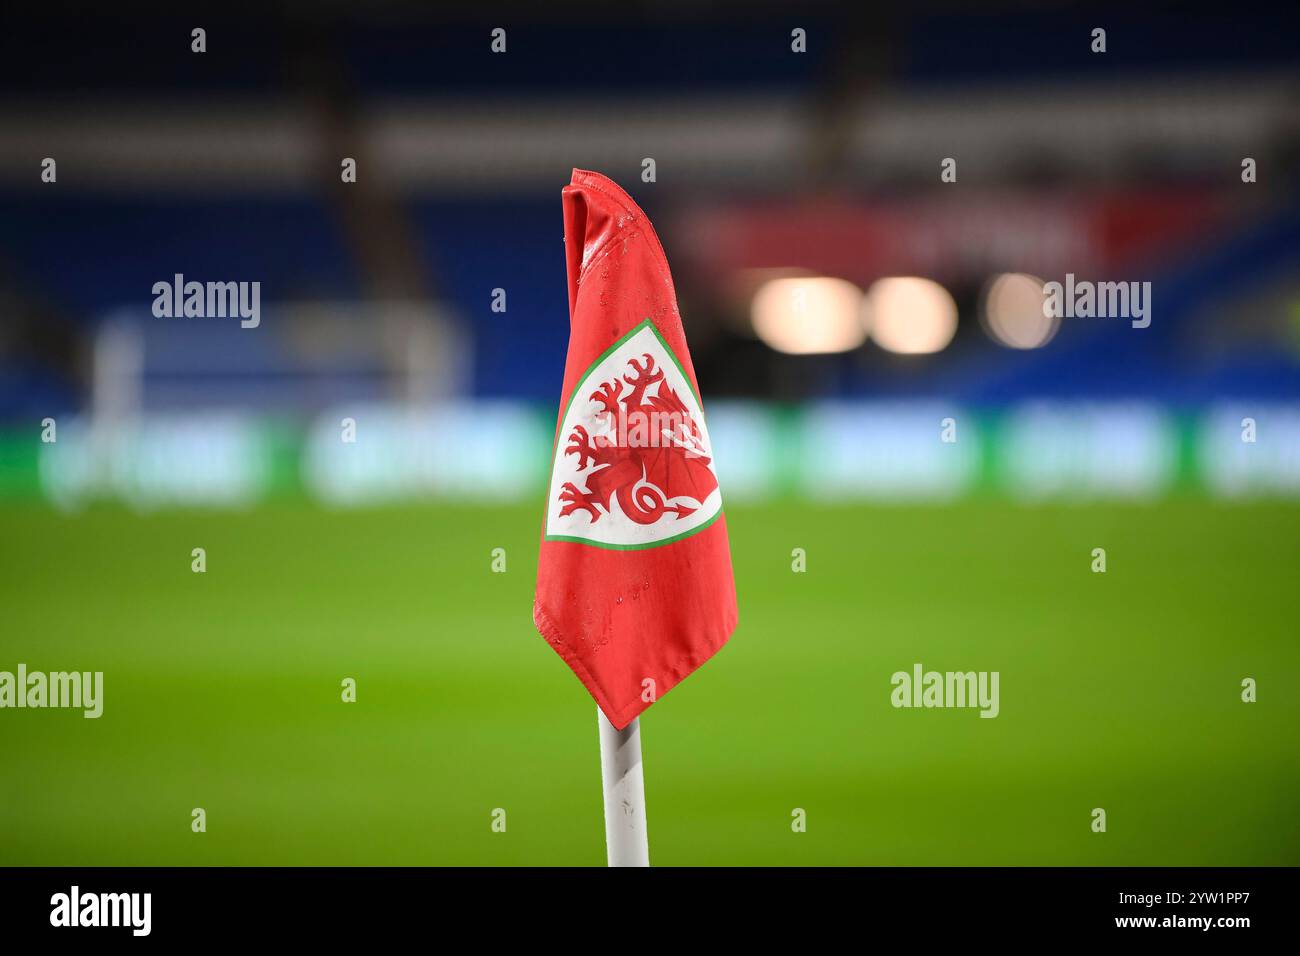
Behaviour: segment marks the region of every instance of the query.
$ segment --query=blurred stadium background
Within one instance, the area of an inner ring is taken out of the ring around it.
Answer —
[[[657,3],[615,14],[507,4],[489,18],[446,21],[416,5],[269,4],[256,18],[31,14],[12,21],[0,50],[0,668],[105,670],[105,717],[13,711],[0,715],[0,863],[599,863],[603,858],[594,708],[529,621],[539,521],[568,331],[559,190],[577,165],[621,182],[656,222],[670,258],[727,500],[742,620],[732,645],[644,720],[652,858],[659,863],[1298,863],[1296,573],[1300,568],[1300,82],[1293,16],[995,3],[978,16],[953,3],[919,2],[890,14]],[[1002,671],[1002,716],[891,710],[888,675],[918,661],[931,668]],[[1041,285],[1066,278],[1152,282],[1151,321],[1043,317]],[[260,281],[262,322],[152,316],[154,282]],[[358,704],[339,704],[341,677],[358,679]],[[209,833],[189,832],[190,808],[208,809]],[[1260,681],[1259,704],[1238,702],[1245,676]],[[1092,548],[1108,548],[1108,573],[1089,574]],[[1088,831],[1095,806],[1108,808],[1110,832]],[[506,836],[489,831],[493,807],[511,814]],[[807,549],[809,573],[790,574],[793,547]],[[793,807],[808,809],[808,833],[790,833]],[[207,549],[208,572],[190,573],[193,547]],[[357,160],[357,183],[340,182],[341,158]],[[189,51],[193,27],[207,29],[207,53]],[[1095,26],[1107,28],[1107,53],[1089,51]],[[57,159],[57,183],[40,181],[42,158]],[[506,28],[506,53],[491,52],[491,28]],[[793,28],[807,30],[807,53],[791,52]],[[510,570],[489,573],[498,546]]]

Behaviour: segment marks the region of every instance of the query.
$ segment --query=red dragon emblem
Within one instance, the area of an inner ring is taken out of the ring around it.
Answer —
[[[595,417],[602,425],[613,419],[613,434],[591,437],[582,425],[573,426],[564,455],[576,455],[586,488],[581,490],[572,482],[563,483],[558,500],[564,503],[559,516],[565,517],[580,509],[588,511],[593,523],[610,510],[615,497],[623,514],[638,524],[650,525],[669,512],[681,519],[694,512],[718,485],[696,421],[674,390],[664,380],[664,371],[656,369],[652,355],[644,353],[644,364],[633,358],[627,363],[635,373],[603,383],[587,400],[601,406]],[[657,383],[654,396],[647,398],[647,391]]]

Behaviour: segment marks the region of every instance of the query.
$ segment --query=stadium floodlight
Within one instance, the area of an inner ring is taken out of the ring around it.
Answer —
[[[864,304],[864,325],[869,323],[873,340],[887,351],[902,354],[927,354],[939,352],[948,346],[956,332],[958,315],[955,302],[944,287],[930,279],[915,277],[890,277],[877,280],[870,288]]]
[[[1056,335],[1061,320],[1044,308],[1044,281],[1027,273],[1004,273],[993,277],[986,286],[981,305],[981,321],[989,335],[1000,344],[1009,348],[1024,350],[1043,347]]]
[[[838,277],[777,277],[764,283],[756,292],[751,306],[751,320],[756,333],[769,347],[787,354],[822,354],[849,351],[863,345],[867,333],[858,317],[862,302],[862,291],[850,282]]]

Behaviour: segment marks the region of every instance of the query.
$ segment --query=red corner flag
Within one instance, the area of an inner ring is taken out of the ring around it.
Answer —
[[[648,217],[624,191],[604,175],[577,169],[562,193],[571,329],[542,538],[533,618],[538,629],[582,681],[612,725],[621,730],[652,703],[703,664],[727,641],[738,619],[727,533],[711,446],[666,257]]]

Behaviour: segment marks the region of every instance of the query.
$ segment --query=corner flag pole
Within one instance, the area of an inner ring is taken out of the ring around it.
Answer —
[[[608,866],[613,867],[645,867],[649,865],[643,774],[639,730],[639,719],[635,719],[622,730],[616,730],[598,708],[598,715]]]

